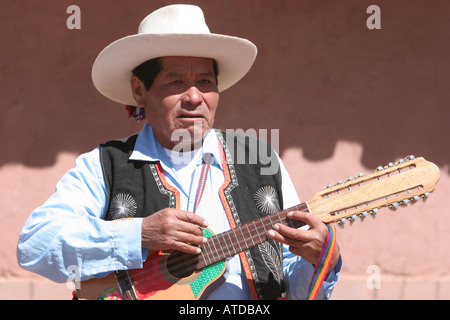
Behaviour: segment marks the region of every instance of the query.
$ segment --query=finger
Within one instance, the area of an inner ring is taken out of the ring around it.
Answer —
[[[208,222],[203,218],[191,212],[178,210],[176,214],[176,217],[181,220],[187,222],[197,225],[201,227],[205,228],[208,226]]]
[[[206,243],[207,242],[207,238],[203,236],[203,234],[201,230],[200,229],[201,235],[196,235],[189,233],[179,232],[175,234],[175,237],[176,241],[194,245],[202,245]]]
[[[162,250],[167,250],[169,249],[181,251],[188,253],[194,254],[198,254],[202,251],[198,246],[205,244],[207,240],[205,237],[199,236],[195,236],[191,234],[180,232],[175,232],[169,237],[163,238],[161,243],[162,245]]]
[[[277,230],[269,230],[268,233],[269,237],[274,240],[281,243],[285,244],[289,246],[300,247],[304,245],[306,241],[299,240],[301,239],[295,237],[293,233],[286,229],[287,232],[283,232],[284,228],[281,228],[282,226],[279,228],[276,226],[273,227]],[[285,227],[288,228],[290,227]]]
[[[171,247],[175,250],[176,250],[191,254],[200,254],[201,252],[201,251],[200,247],[198,247],[182,242],[177,242]]]
[[[268,233],[269,238],[270,238],[275,241],[282,243],[284,243],[286,240],[284,236],[283,236],[279,233],[273,230],[269,230]]]
[[[284,244],[288,246],[289,251],[296,255],[300,256],[307,261],[314,263],[317,261],[317,257],[315,255],[311,255],[310,251],[308,249],[308,244],[305,242],[300,241],[286,237],[280,234],[274,230],[270,230],[268,233],[270,238],[274,240]]]
[[[312,240],[312,234],[310,230],[306,230],[294,228],[281,224],[278,224],[278,223],[274,225],[274,230],[281,236],[279,237],[283,237],[284,243],[288,244],[288,239],[304,242],[306,242]]]
[[[323,223],[319,218],[312,214],[308,212],[302,211],[292,211],[287,214],[288,219],[303,221],[304,222],[312,228],[320,227]]]
[[[172,225],[171,227],[174,232],[180,232],[186,234],[186,236],[193,236],[191,235],[198,236],[203,236],[203,231],[200,227],[195,224],[194,224],[187,222],[182,221],[178,221],[177,223]]]

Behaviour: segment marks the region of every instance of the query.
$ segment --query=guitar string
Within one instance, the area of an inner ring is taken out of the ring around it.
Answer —
[[[159,262],[155,265],[154,265],[149,268],[144,269],[144,271],[130,275],[137,291],[143,295],[148,294],[152,291],[158,291],[165,287],[170,286],[183,279],[187,279],[192,276],[196,272],[191,269],[189,274],[181,278],[174,277],[174,279],[179,279],[173,283],[165,278],[163,273],[163,277],[154,277],[154,270],[160,269]],[[139,288],[140,284],[144,283],[148,284],[148,278],[152,278],[152,282],[150,286]],[[271,217],[269,218],[270,224],[266,224],[266,226],[273,225]],[[249,231],[255,230],[253,229],[248,228]],[[180,268],[175,268],[175,270],[180,270]],[[256,230],[262,230],[260,229],[256,228]],[[174,263],[175,259],[172,263],[172,266]],[[185,260],[185,266],[187,265]],[[169,271],[169,268],[165,269]],[[136,278],[139,276],[139,279]],[[280,219],[280,217],[277,218]],[[261,225],[264,226],[264,224]],[[174,272],[174,270],[171,271]]]
[[[211,241],[206,243],[210,249],[204,247],[205,252],[202,256],[185,254],[178,251],[180,256],[180,257],[166,260],[166,269],[171,273],[176,274],[187,268],[192,273],[185,277],[191,276],[195,272],[195,268],[191,268],[197,265],[199,258],[203,258],[203,261],[211,260],[214,262],[206,263],[206,266],[213,264],[226,258],[234,255],[241,251],[233,250],[236,246],[230,248],[229,244],[225,240],[225,235],[234,232],[237,242],[242,243],[245,248],[250,248],[266,241],[267,241],[267,228],[272,227],[275,223],[292,224],[292,221],[286,220],[288,223],[282,220],[289,211],[295,210],[299,210],[303,211],[307,210],[306,205],[299,209],[299,205],[295,207],[285,210],[279,212],[245,224],[239,227],[217,235],[211,239]],[[143,269],[130,275],[133,281],[133,283],[137,285],[148,278],[154,276],[154,272],[161,268],[159,264],[153,265]],[[221,255],[216,249],[211,249],[211,244],[215,246],[214,241],[216,241],[218,246],[227,248],[228,254]],[[236,233],[240,229],[243,233],[243,239],[238,239]],[[251,244],[245,239],[245,235],[251,238],[255,238],[255,242],[253,239]],[[142,277],[145,273],[151,273],[146,277]],[[258,229],[257,222],[261,222],[261,225]],[[275,222],[272,221],[275,216],[278,218]],[[163,282],[168,282],[164,279],[159,279]],[[193,257],[187,260],[186,256]],[[256,233],[252,235],[252,231],[256,231]],[[244,232],[246,228],[249,232]],[[264,238],[260,237],[264,234]]]
[[[242,244],[245,249],[266,241],[261,238],[267,234],[267,229],[273,226],[274,223],[271,215],[266,219],[261,219],[251,222],[238,228],[233,229],[210,238],[208,242],[202,247],[204,251],[201,257],[205,262],[208,265],[240,252],[239,250],[233,250],[237,243]],[[230,240],[232,238],[228,234],[233,234],[236,241],[229,243],[224,239],[227,235]],[[186,257],[180,257],[182,258],[170,260],[171,262],[176,263],[182,262]],[[277,215],[279,216],[277,221],[275,223],[282,222],[281,214],[286,212],[280,211]],[[243,238],[239,239],[237,231],[244,230]],[[198,260],[199,256],[193,256],[193,260]],[[221,248],[222,254],[217,250],[217,247]],[[261,222],[261,225],[258,229],[257,222]],[[227,253],[226,255],[222,248],[226,249]],[[234,242],[234,247],[229,248]],[[252,226],[248,228],[249,223]],[[251,240],[252,244],[248,244]],[[248,230],[245,232],[244,228]],[[251,233],[254,231],[258,233]],[[269,220],[264,222],[263,220]],[[207,262],[208,260],[213,262]]]
[[[250,222],[242,226],[217,235],[211,238],[203,247],[204,252],[203,252],[202,256],[192,255],[192,259],[186,260],[186,255],[189,256],[187,253],[179,258],[173,258],[171,261],[172,264],[181,264],[179,268],[171,269],[175,272],[183,269],[187,265],[193,265],[194,261],[198,261],[199,258],[203,258],[204,262],[209,265],[233,255],[241,251],[235,249],[236,243],[243,244],[244,249],[255,246],[266,241],[267,228],[272,227],[274,223],[272,217],[278,216],[278,221],[274,221],[276,223],[280,222],[287,225],[281,220],[288,211],[281,211],[274,215],[264,217],[264,218]],[[230,233],[234,234],[236,240],[233,248],[224,238],[228,235],[231,240]],[[237,232],[245,229],[249,232],[244,232],[242,240],[238,238]],[[227,252],[227,254],[222,250],[223,254],[219,253],[216,247],[225,248]],[[257,222],[261,222],[261,226],[259,228],[256,224]],[[258,233],[251,234],[254,230]],[[136,277],[140,273],[135,273]],[[295,209],[299,210],[298,205]],[[249,245],[249,241],[253,242]],[[292,225],[291,221],[287,220]],[[247,237],[250,240],[246,240]]]

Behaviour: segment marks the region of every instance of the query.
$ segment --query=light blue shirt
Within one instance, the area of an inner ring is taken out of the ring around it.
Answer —
[[[142,218],[107,221],[102,219],[106,213],[108,198],[100,161],[99,148],[78,157],[74,167],[67,172],[57,184],[55,193],[41,206],[34,210],[26,222],[20,235],[17,250],[18,263],[24,268],[57,282],[73,281],[73,272],[75,267],[81,280],[87,279],[114,271],[135,268],[141,268],[147,256],[147,250],[141,247],[141,230]],[[183,153],[189,160],[181,159],[181,153],[173,153],[162,148],[155,138],[149,125],[145,124],[138,136],[134,150],[130,157],[134,160],[151,161],[159,161],[168,182],[179,190],[181,203],[180,209],[193,212],[202,163],[202,155],[209,152],[213,158],[202,199],[195,212],[209,221],[209,227],[215,234],[228,230],[230,226],[217,191],[224,181],[218,139],[213,129],[208,133],[199,152]],[[284,247],[283,260],[285,281],[288,297],[292,299],[304,299],[314,270],[313,266]],[[238,255],[228,259],[225,275],[226,282],[212,293],[207,299],[251,299],[251,294]],[[282,176],[283,205],[286,209],[300,203],[294,187],[279,157]],[[329,298],[338,278],[342,264],[339,258],[339,263],[329,273],[316,299]]]

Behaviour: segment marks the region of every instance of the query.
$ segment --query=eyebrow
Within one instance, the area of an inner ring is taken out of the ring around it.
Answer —
[[[187,73],[179,72],[170,72],[165,75],[165,77],[170,78],[183,77],[187,76]],[[214,77],[214,72],[212,71],[207,71],[209,72],[204,72],[199,74],[199,76],[209,76]]]

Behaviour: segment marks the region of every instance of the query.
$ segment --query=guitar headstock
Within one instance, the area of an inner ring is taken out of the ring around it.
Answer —
[[[352,223],[359,218],[363,220],[368,216],[374,217],[380,209],[386,207],[395,210],[399,207],[427,199],[439,180],[440,174],[437,166],[421,157],[409,156],[394,163],[378,167],[373,173],[368,175],[360,174],[355,177],[350,177],[344,181],[340,181],[336,184],[328,186],[314,196],[308,203],[309,211],[317,216],[325,223],[336,223],[341,228],[348,221]]]

